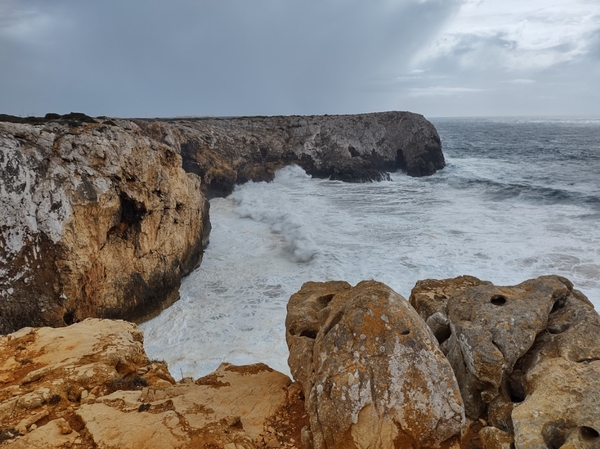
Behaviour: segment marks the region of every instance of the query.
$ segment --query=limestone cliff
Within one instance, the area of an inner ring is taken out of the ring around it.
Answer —
[[[176,298],[180,279],[198,265],[210,228],[206,196],[228,195],[236,183],[273,179],[275,170],[295,162],[315,176],[354,181],[385,179],[387,170],[405,169],[410,176],[430,175],[445,165],[436,128],[421,116],[403,111],[345,116],[297,117],[253,117],[210,119],[147,120],[94,119],[81,114],[49,114],[44,118],[19,118],[0,114],[0,334],[13,331],[23,326],[64,325],[89,317],[114,317],[136,320],[158,311]]]
[[[176,133],[166,139],[156,140],[132,121],[92,119],[78,113],[52,120],[0,121],[0,319],[0,334],[10,332],[25,326],[64,325],[92,316],[137,319],[156,310],[177,297],[180,278],[199,265],[210,227],[208,220],[208,204],[201,192],[199,177],[183,170]]]
[[[440,139],[434,126],[421,115],[408,112],[383,112],[379,113],[333,116],[289,116],[185,119],[142,121],[135,122],[142,127],[160,123],[165,133],[172,126],[182,134],[181,152],[185,169],[200,175],[203,180],[203,187],[209,196],[225,195],[231,192],[235,184],[250,180],[259,181],[272,180],[275,171],[285,165],[298,164],[312,176],[359,182],[386,179],[388,171],[405,170],[409,176],[424,176],[432,174],[445,166]]]

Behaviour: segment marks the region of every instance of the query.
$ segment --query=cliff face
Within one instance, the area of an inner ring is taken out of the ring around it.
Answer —
[[[65,325],[92,316],[138,319],[176,298],[180,279],[199,264],[209,229],[207,203],[200,190],[200,179],[195,175],[184,172],[175,134],[169,143],[153,139],[133,122],[121,120],[100,120],[77,116],[34,123],[0,122],[0,287],[0,333],[6,333],[24,326]]]
[[[407,112],[386,112],[380,113],[334,116],[292,116],[184,119],[165,121],[135,121],[142,128],[160,123],[164,129],[175,128],[182,134],[181,152],[185,169],[202,177],[204,190],[210,196],[220,196],[229,194],[237,182],[272,180],[276,170],[286,165],[297,164],[313,176],[358,182],[387,179],[387,171],[404,170],[411,176],[424,176],[432,174],[445,166],[440,139],[433,125],[420,115]]]
[[[136,321],[158,311],[177,298],[180,279],[200,263],[202,249],[207,244],[210,227],[206,197],[229,195],[237,182],[271,180],[277,168],[296,163],[312,175],[357,182],[387,178],[387,170],[405,169],[412,176],[430,175],[445,165],[437,130],[421,116],[403,111],[345,116],[293,117],[249,117],[225,119],[127,120],[88,117],[82,114],[25,119],[0,115],[0,333],[7,333],[24,326],[65,325],[90,317],[124,318]]]

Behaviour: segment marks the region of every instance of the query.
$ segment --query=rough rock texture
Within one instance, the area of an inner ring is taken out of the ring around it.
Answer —
[[[75,113],[62,116],[50,113],[44,118],[21,118],[0,114],[0,335],[25,326],[66,325],[91,316],[137,320],[156,313],[177,298],[180,279],[199,264],[210,228],[206,196],[227,195],[237,182],[271,180],[277,168],[297,163],[314,176],[353,181],[385,179],[387,170],[405,169],[412,176],[428,175],[445,166],[439,137],[433,125],[419,115],[404,111],[344,116],[278,117],[247,117],[226,119],[125,120],[89,117]]]
[[[459,436],[464,418],[464,411],[458,387],[450,366],[439,349],[431,332],[405,299],[383,284],[373,281],[364,281],[353,288],[345,282],[307,283],[289,299],[286,323],[286,337],[290,352],[289,363],[293,376],[303,386],[310,423],[310,430],[305,430],[305,440],[316,449],[329,448],[412,448],[435,447],[448,440]]]
[[[510,287],[498,287],[473,277],[463,276],[455,279],[419,281],[411,293],[410,302],[431,327],[453,368],[460,386],[468,418],[473,420],[484,419],[489,426],[479,431],[483,447],[508,447],[512,444],[519,448],[600,447],[600,317],[591,304],[567,279],[556,276],[545,276]]]
[[[92,316],[138,319],[157,310],[177,298],[180,279],[199,264],[210,227],[208,220],[208,204],[200,191],[200,180],[196,175],[183,171],[176,131],[157,140],[130,121],[99,119],[74,114],[55,120],[35,120],[31,123],[0,122],[0,304],[0,334],[10,332],[25,326],[64,325]]]
[[[307,423],[299,386],[292,384],[288,377],[261,364],[238,367],[225,364],[212,374],[198,380],[186,379],[177,384],[173,381],[164,362],[150,362],[142,348],[142,333],[135,325],[121,321],[88,319],[72,326],[60,328],[28,328],[0,338],[0,448],[58,448],[67,447],[109,449],[153,448],[160,449],[178,448],[249,449],[268,447],[300,447],[300,430]]]
[[[176,127],[182,136],[181,152],[186,170],[199,174],[202,178],[205,191],[211,196],[229,194],[237,182],[272,180],[276,170],[286,165],[297,164],[314,176],[357,182],[386,179],[388,171],[405,170],[409,176],[429,176],[445,166],[440,139],[433,125],[420,115],[407,112],[385,112],[380,113],[334,116],[294,116],[180,119],[160,122],[162,126]],[[136,121],[141,127],[158,121]]]

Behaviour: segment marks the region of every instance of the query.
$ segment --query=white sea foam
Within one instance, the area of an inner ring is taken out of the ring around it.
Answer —
[[[354,284],[364,279],[374,279],[384,282],[407,298],[417,279],[445,278],[468,274],[502,285],[510,285],[545,274],[558,274],[568,277],[600,308],[600,230],[595,219],[580,218],[590,211],[578,205],[558,204],[551,207],[514,198],[492,200],[480,186],[466,186],[453,183],[460,171],[471,170],[469,161],[450,158],[448,168],[430,178],[411,178],[399,173],[389,182],[357,184],[311,179],[297,167],[282,169],[272,183],[249,183],[239,187],[230,198],[211,200],[212,235],[201,267],[183,281],[180,301],[153,320],[144,324],[146,349],[151,357],[166,359],[175,377],[188,376],[198,377],[212,371],[223,361],[241,364],[262,361],[280,371],[288,372],[284,327],[287,300],[304,282],[342,279]],[[502,178],[510,174],[497,172],[479,160],[473,174]]]

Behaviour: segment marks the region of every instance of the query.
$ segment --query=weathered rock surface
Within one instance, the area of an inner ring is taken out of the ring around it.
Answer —
[[[201,193],[199,177],[183,170],[175,132],[156,140],[132,121],[95,119],[77,114],[56,120],[36,120],[32,123],[0,122],[0,304],[0,335],[26,326],[65,325],[91,316],[136,319],[156,311],[177,297],[180,278],[199,264],[210,227],[208,220],[208,204]]]
[[[290,352],[289,363],[293,376],[303,387],[311,427],[304,432],[306,442],[316,449],[329,448],[410,448],[439,447],[442,443],[459,436],[464,419],[464,411],[458,387],[450,366],[439,349],[433,335],[405,299],[383,284],[373,281],[364,281],[353,288],[345,282],[307,283],[289,299],[286,323],[286,337]]]
[[[163,362],[149,361],[143,351],[141,331],[133,324],[121,321],[88,319],[71,326],[60,328],[28,328],[0,338],[0,448],[20,448],[39,449],[68,447],[108,449],[159,448],[189,448],[250,449],[266,447],[300,447],[300,430],[307,422],[300,390],[288,377],[261,364],[240,367],[224,364],[213,374],[197,380],[187,379],[175,384]]]
[[[431,327],[452,366],[458,380],[468,416],[473,420],[484,419],[489,426],[479,431],[484,447],[508,447],[513,443],[517,448],[600,447],[600,321],[600,317],[591,304],[567,279],[556,276],[545,276],[510,287],[498,287],[473,277],[463,276],[455,279],[419,281],[411,293],[410,302]]]
[[[275,170],[291,164],[297,164],[313,176],[357,182],[386,179],[388,171],[405,170],[409,176],[429,176],[445,166],[440,139],[433,125],[420,115],[408,112],[385,112],[379,113],[335,116],[293,116],[179,119],[168,121],[137,121],[139,126],[159,123],[165,128],[174,127],[182,134],[181,149],[185,169],[201,175],[206,192],[211,196],[229,194],[237,182],[273,180]]]
[[[296,163],[315,176],[354,181],[384,179],[388,170],[404,169],[412,176],[430,175],[445,165],[439,137],[432,124],[419,115],[404,111],[344,116],[297,117],[249,117],[224,119],[126,120],[88,117],[82,114],[49,115],[45,118],[0,117],[0,335],[24,326],[65,325],[91,316],[137,320],[157,312],[177,298],[180,279],[198,265],[209,233],[208,204],[201,191],[210,196],[229,194],[237,182],[271,180],[276,169]]]

